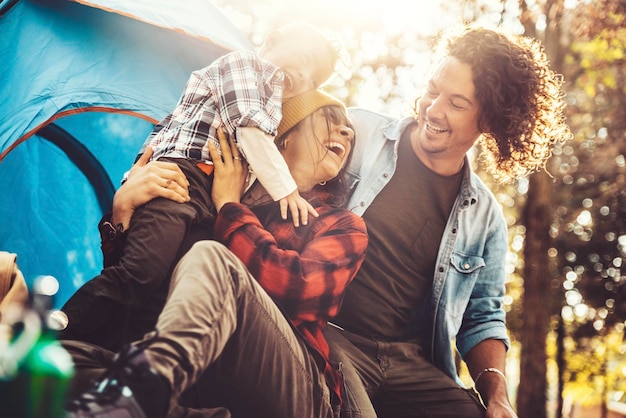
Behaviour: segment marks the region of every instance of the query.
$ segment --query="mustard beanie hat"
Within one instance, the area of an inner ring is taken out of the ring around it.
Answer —
[[[285,133],[314,112],[323,107],[331,105],[338,106],[345,110],[345,105],[338,99],[331,95],[318,90],[312,90],[289,99],[283,103],[282,110],[282,119],[277,130],[277,139]]]

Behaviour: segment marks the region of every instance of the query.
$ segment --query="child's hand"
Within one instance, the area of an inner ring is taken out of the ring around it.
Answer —
[[[310,214],[316,217],[320,215],[315,210],[310,204],[310,203],[300,196],[298,191],[296,189],[294,192],[279,201],[281,214],[282,219],[286,220],[288,216],[288,212],[291,214],[294,226],[297,227],[300,225],[300,219],[303,225],[307,225],[308,221],[308,215]]]

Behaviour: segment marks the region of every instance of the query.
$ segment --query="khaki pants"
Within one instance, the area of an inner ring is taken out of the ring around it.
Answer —
[[[314,358],[271,299],[252,277],[240,260],[225,247],[214,241],[202,241],[195,244],[176,266],[171,279],[170,288],[165,306],[157,321],[157,328],[160,338],[145,350],[152,366],[171,382],[173,389],[172,398],[174,406],[171,416],[177,416],[182,408],[203,408],[226,407],[234,417],[312,418],[333,416],[329,390]],[[84,390],[87,380],[109,363],[112,353],[74,341],[65,341],[64,344],[72,354],[77,367],[76,390]]]

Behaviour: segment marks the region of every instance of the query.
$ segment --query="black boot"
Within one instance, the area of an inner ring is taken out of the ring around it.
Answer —
[[[147,358],[144,353],[144,348],[155,339],[151,339],[136,346],[127,346],[117,355],[112,365],[105,371],[92,388],[67,404],[67,418],[105,417],[110,418],[122,417],[143,418],[165,418],[168,412],[171,392],[170,383],[151,367]]]

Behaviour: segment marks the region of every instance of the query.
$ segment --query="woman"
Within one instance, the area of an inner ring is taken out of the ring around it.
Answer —
[[[340,207],[344,193],[343,170],[351,152],[354,136],[341,101],[315,90],[285,102],[277,144],[301,192],[316,209],[318,216],[296,229],[290,220],[283,220],[276,206],[257,186],[248,191],[243,201],[254,208],[240,203],[247,173],[237,149],[221,141],[222,157],[211,147],[215,165],[212,197],[218,211],[213,233],[214,241],[202,241],[195,244],[179,262],[172,275],[166,303],[156,323],[157,335],[148,335],[129,350],[124,350],[108,368],[107,376],[114,376],[72,403],[70,417],[91,417],[108,410],[111,416],[141,416],[156,417],[190,415],[189,408],[226,407],[236,416],[277,417],[333,417],[339,403],[341,382],[339,372],[328,363],[328,346],[321,333],[326,321],[337,313],[345,288],[354,276],[364,258],[367,241],[365,226],[359,217]],[[138,168],[116,195],[114,221],[131,219],[132,210],[153,196],[185,198],[185,183],[171,167],[159,166],[152,172],[154,180],[149,184],[132,182],[135,174],[146,173],[147,166]],[[107,352],[69,340],[65,345],[75,358],[79,374],[101,363]],[[120,396],[124,386],[130,387],[134,397]],[[196,416],[213,416],[195,409]]]

